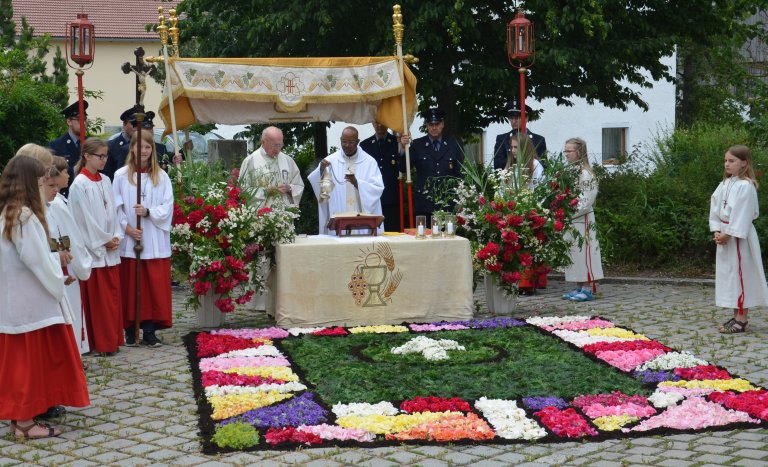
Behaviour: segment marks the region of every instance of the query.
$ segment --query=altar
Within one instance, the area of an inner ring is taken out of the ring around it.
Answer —
[[[346,326],[463,320],[473,317],[472,266],[469,240],[461,237],[418,240],[408,234],[399,236],[357,237],[314,236],[296,238],[295,243],[278,245],[276,249],[276,262],[274,287],[276,324],[281,327]]]

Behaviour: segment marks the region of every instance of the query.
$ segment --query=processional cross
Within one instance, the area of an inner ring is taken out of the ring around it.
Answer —
[[[136,177],[137,203],[142,202],[145,196],[142,192],[141,177],[142,128],[145,117],[144,103],[144,97],[146,93],[146,75],[155,75],[158,68],[154,65],[147,65],[144,59],[145,52],[141,46],[134,50],[135,64],[131,66],[130,62],[125,62],[120,69],[126,74],[134,73],[136,77],[135,85],[136,101],[134,108],[134,118],[136,122],[136,142],[134,160]],[[134,335],[135,343],[139,342],[141,322],[140,315],[140,276],[141,254],[143,247],[140,240],[136,240],[134,250],[136,262],[135,273],[135,308]],[[136,228],[141,231],[141,216],[136,215]]]

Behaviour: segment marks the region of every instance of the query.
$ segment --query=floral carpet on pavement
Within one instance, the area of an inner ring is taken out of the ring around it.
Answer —
[[[393,444],[551,442],[575,440],[597,440],[655,434],[765,426],[768,415],[768,392],[718,366],[598,317],[564,316],[521,319],[501,318],[452,322],[357,327],[224,329],[189,334],[185,339],[191,363],[204,452],[211,453],[237,450],[288,449],[310,446],[377,446]]]

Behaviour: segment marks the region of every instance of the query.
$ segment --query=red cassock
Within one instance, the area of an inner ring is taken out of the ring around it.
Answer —
[[[0,420],[28,420],[56,405],[79,407],[88,406],[90,402],[84,372],[70,324],[57,324],[21,334],[0,334],[0,385]]]
[[[119,345],[124,345],[123,322],[121,299],[121,289],[119,265],[105,267],[93,268],[89,280],[81,282],[81,294],[87,329],[91,350],[98,352],[117,352]]]
[[[150,320],[154,322],[157,329],[164,329],[172,327],[171,267],[170,258],[159,258],[155,259],[141,260],[140,273],[140,321]],[[135,271],[137,259],[121,256],[120,273],[122,288],[122,315],[125,328],[133,326],[135,319],[135,290],[136,278]]]

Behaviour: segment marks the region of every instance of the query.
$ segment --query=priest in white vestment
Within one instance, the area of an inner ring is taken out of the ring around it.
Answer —
[[[341,149],[322,160],[318,166],[308,177],[318,201],[319,219],[319,234],[335,234],[327,228],[329,219],[337,214],[346,213],[360,213],[372,215],[382,215],[382,211],[380,199],[384,189],[383,179],[377,163],[374,158],[358,147],[359,139],[357,130],[353,127],[346,127],[343,131],[341,137]],[[330,177],[333,186],[326,200],[322,195],[320,185],[323,177]],[[383,224],[379,228],[379,233],[383,233]]]
[[[244,160],[240,167],[239,180],[243,189],[248,193],[249,201],[258,208],[269,207],[279,204],[299,206],[304,189],[304,184],[298,167],[294,159],[281,151],[284,145],[283,133],[278,127],[270,126],[263,130],[261,137],[261,146]],[[259,266],[259,274],[266,278],[264,291],[252,298],[252,306],[257,309],[264,309],[269,316],[274,316],[274,296],[272,292],[273,281],[269,262],[266,258],[262,258],[262,262]]]
[[[250,192],[252,202],[257,208],[270,207],[277,203],[282,203],[288,205],[299,205],[304,188],[304,184],[298,167],[293,158],[282,152],[283,144],[283,133],[279,128],[271,126],[264,129],[261,136],[261,146],[244,160],[240,167],[239,180],[244,188]]]

